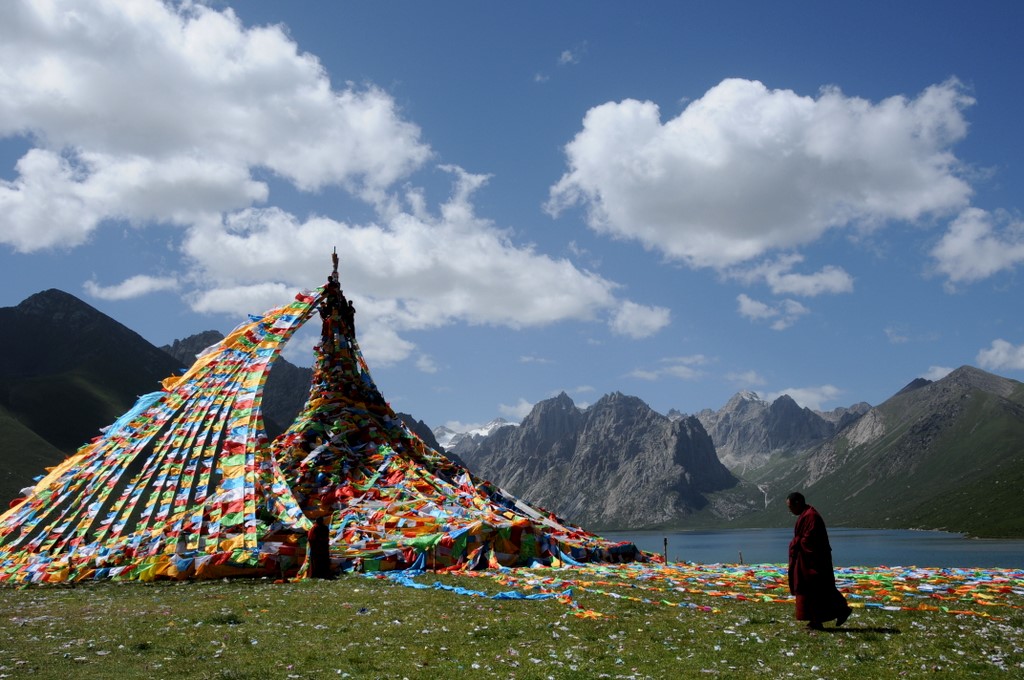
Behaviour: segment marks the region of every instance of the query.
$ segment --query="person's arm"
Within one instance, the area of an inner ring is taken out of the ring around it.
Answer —
[[[813,512],[802,514],[798,520],[796,532],[797,536],[797,549],[802,558],[803,565],[809,575],[816,575],[818,571],[818,563],[828,550],[827,541],[822,541],[824,528],[819,515]]]

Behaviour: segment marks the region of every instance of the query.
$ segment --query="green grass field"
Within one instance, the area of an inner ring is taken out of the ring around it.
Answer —
[[[486,678],[815,678],[1024,677],[1024,582],[998,589],[980,616],[933,609],[909,611],[862,606],[867,600],[852,600],[859,608],[842,629],[811,633],[792,618],[792,605],[780,595],[771,601],[723,596],[734,584],[723,585],[711,568],[703,582],[672,588],[606,569],[597,574],[555,575],[555,591],[563,588],[558,578],[577,578],[572,599],[499,600],[431,588],[417,589],[361,575],[344,575],[337,580],[277,583],[267,580],[137,583],[94,583],[73,587],[0,588],[0,678]],[[507,577],[427,576],[416,579],[426,586],[438,582],[488,594],[509,590]]]

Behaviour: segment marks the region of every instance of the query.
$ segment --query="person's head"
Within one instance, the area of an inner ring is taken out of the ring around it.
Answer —
[[[802,513],[805,508],[806,510],[807,504],[805,498],[800,492],[793,492],[788,495],[786,502],[791,513],[798,515]]]

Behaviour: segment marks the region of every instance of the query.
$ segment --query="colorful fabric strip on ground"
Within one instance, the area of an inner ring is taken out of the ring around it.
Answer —
[[[792,605],[785,565],[722,565],[634,563],[622,565],[585,565],[556,568],[523,568],[465,572],[467,576],[489,580],[524,597],[533,592],[557,598],[574,608],[579,616],[601,617],[600,611],[581,609],[573,593],[592,593],[612,598],[627,599],[655,606],[682,607],[713,613],[718,610],[713,606],[693,602],[692,595],[740,601],[765,602]],[[1024,608],[1024,569],[980,569],[893,567],[850,567],[836,570],[837,583],[853,608],[879,608],[894,611],[932,611],[961,615],[1002,618]],[[406,577],[388,576],[398,584],[416,587],[428,587],[414,581],[419,572]],[[461,594],[476,595],[482,591],[467,590]]]

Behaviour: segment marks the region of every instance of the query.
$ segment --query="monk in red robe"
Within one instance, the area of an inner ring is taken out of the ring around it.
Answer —
[[[323,516],[319,516],[314,520],[314,524],[307,534],[308,543],[307,547],[308,573],[309,578],[327,579],[333,580],[334,576],[331,564],[329,541],[329,527],[325,524]]]
[[[802,494],[795,492],[788,496],[787,505],[791,512],[798,517],[794,530],[794,536],[789,545],[789,591],[796,597],[796,620],[808,622],[808,629],[821,631],[823,622],[835,620],[837,627],[845,623],[852,611],[843,596],[836,587],[830,545],[824,520],[814,507],[807,504]]]

